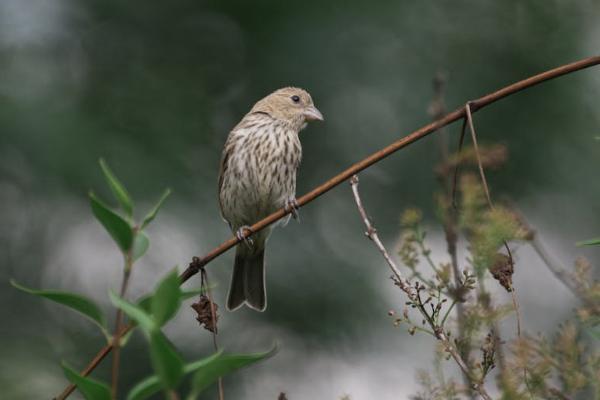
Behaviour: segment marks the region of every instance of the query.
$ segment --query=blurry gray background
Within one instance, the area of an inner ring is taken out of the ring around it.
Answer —
[[[106,291],[119,285],[121,262],[117,249],[91,214],[85,193],[91,188],[109,198],[97,161],[103,156],[136,198],[140,213],[149,208],[166,186],[174,191],[150,230],[151,249],[134,269],[131,297],[142,295],[174,264],[184,268],[193,255],[201,255],[231,235],[219,216],[216,193],[219,156],[228,132],[257,100],[280,86],[294,85],[308,89],[327,121],[312,125],[300,135],[305,153],[297,187],[299,196],[360,159],[428,122],[427,108],[432,96],[431,81],[437,70],[446,70],[448,81],[446,101],[450,109],[526,76],[600,52],[600,2],[596,0],[331,2],[228,1],[0,0],[0,335],[0,386],[7,399],[49,398],[65,385],[59,359],[80,369],[99,348],[103,339],[91,324],[53,304],[17,292],[7,282],[11,277],[28,286],[74,290],[93,297],[112,313]],[[301,210],[301,221],[277,230],[268,245],[268,309],[264,314],[250,311],[222,312],[220,343],[229,350],[259,351],[279,340],[281,351],[274,359],[226,378],[226,398],[275,399],[281,390],[291,399],[336,399],[347,393],[354,399],[404,399],[416,390],[415,369],[431,364],[433,344],[428,336],[411,337],[393,325],[386,312],[405,303],[402,294],[392,287],[385,264],[365,236],[347,184],[341,186]],[[556,258],[568,265],[578,253],[600,262],[597,249],[575,249],[574,242],[600,234],[600,186],[598,179],[600,148],[600,69],[593,68],[542,85],[499,102],[474,116],[481,142],[507,144],[511,156],[505,169],[488,174],[494,196],[509,195],[531,220]],[[384,241],[393,249],[397,240],[400,212],[409,205],[424,208],[436,259],[443,262],[445,243],[433,216],[433,192],[438,189],[432,169],[438,158],[435,135],[392,156],[361,175],[362,196]],[[527,247],[519,248],[516,281],[526,330],[553,331],[576,303],[568,291],[555,280]],[[211,352],[209,333],[199,328],[187,304],[166,331],[189,361]],[[124,351],[122,391],[151,372],[142,337],[138,335]],[[229,253],[210,263],[209,274],[216,287],[216,301],[223,305],[233,256]],[[105,362],[95,375],[107,379],[110,363]],[[451,126],[450,141],[455,146],[459,126]],[[514,318],[507,319],[505,329],[513,334]]]

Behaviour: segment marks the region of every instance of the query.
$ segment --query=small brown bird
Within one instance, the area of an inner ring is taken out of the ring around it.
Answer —
[[[309,93],[299,88],[287,87],[274,92],[256,103],[251,110],[230,133],[224,147],[221,163],[219,179],[219,202],[222,216],[236,235],[241,238],[243,231],[253,224],[281,208],[285,207],[296,217],[297,204],[295,196],[296,182],[296,172],[301,160],[301,145],[298,135],[300,130],[306,127],[308,121],[323,120],[323,116],[315,106]],[[245,303],[251,308],[264,312],[266,304],[264,254],[266,242],[271,232],[271,226],[253,235],[251,239],[237,245],[234,265],[227,303],[228,310],[235,310]]]

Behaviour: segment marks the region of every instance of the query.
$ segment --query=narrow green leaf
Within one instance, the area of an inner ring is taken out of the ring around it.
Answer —
[[[105,228],[110,235],[124,253],[130,250],[133,240],[133,232],[131,227],[128,222],[100,201],[93,192],[89,193],[91,207],[94,215]]]
[[[155,330],[150,337],[150,354],[153,367],[164,389],[172,389],[176,388],[183,378],[184,366],[183,360],[172,345],[160,330]]]
[[[88,377],[84,377],[69,367],[63,362],[62,365],[65,375],[69,381],[76,385],[78,390],[81,392],[86,400],[111,400],[111,392],[109,387],[104,383]]]
[[[137,260],[144,255],[149,247],[150,243],[148,236],[142,231],[138,231],[135,235],[133,242],[132,253],[133,262]]]
[[[598,238],[596,238],[584,241],[577,242],[576,245],[580,247],[583,246],[587,246],[600,245],[600,237]]]
[[[144,296],[138,300],[137,305],[142,309],[148,314],[152,314],[152,299],[153,295],[149,294]],[[201,294],[203,289],[197,288],[199,289],[187,290],[180,290],[180,297],[182,301],[192,298]]]
[[[169,195],[170,195],[171,191],[170,189],[166,189],[157,203],[145,217],[140,228],[143,229],[153,221],[164,202]]]
[[[122,336],[120,338],[119,342],[121,347],[125,347],[133,335],[133,334],[135,331],[135,329],[132,329],[130,330]]]
[[[130,318],[137,322],[147,336],[149,336],[159,328],[151,316],[146,313],[142,308],[125,300],[118,296],[111,290],[109,293],[109,297],[111,301],[115,306],[119,308]]]
[[[70,308],[86,317],[100,327],[105,335],[107,334],[107,328],[106,319],[99,307],[90,299],[78,294],[54,290],[39,290],[28,288],[19,284],[15,281],[11,279],[10,282],[14,287],[26,293],[42,297]]]
[[[187,364],[184,368],[184,373],[187,374],[194,373],[199,369],[204,367],[210,364],[223,355],[223,350],[218,350],[218,351],[207,357]]]
[[[177,269],[174,269],[160,282],[152,298],[151,305],[152,315],[159,326],[163,325],[175,315],[181,304],[181,297],[180,280],[178,276]]]
[[[181,297],[182,301],[185,300],[198,296],[203,293],[203,290],[200,288],[196,289],[188,290],[182,290],[181,293]]]
[[[157,375],[152,375],[136,384],[129,392],[127,396],[127,400],[144,400],[157,393],[161,390],[161,383]]]
[[[135,385],[128,394],[127,400],[144,400],[161,390],[161,383],[159,377],[156,375],[152,375]],[[196,372],[199,368],[203,367],[213,361],[221,355],[223,351],[220,351],[208,357],[188,364],[184,366],[183,371],[184,375]]]
[[[152,314],[151,303],[152,305],[152,294],[149,294],[144,296],[137,301],[137,306],[150,315]]]
[[[215,382],[220,377],[246,366],[273,356],[279,350],[276,344],[271,350],[265,352],[249,354],[223,354],[201,367],[194,375],[192,379],[192,389],[188,399],[194,399],[203,391]]]
[[[117,178],[112,172],[104,160],[100,158],[99,162],[107,182],[113,194],[127,215],[131,218],[133,213],[133,202],[130,196],[124,186]]]

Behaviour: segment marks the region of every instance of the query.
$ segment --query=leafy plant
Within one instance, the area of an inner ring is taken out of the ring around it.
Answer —
[[[108,186],[119,206],[120,211],[109,206],[94,193],[89,193],[90,206],[93,214],[116,244],[124,259],[123,279],[120,294],[109,290],[108,296],[118,311],[115,333],[110,335],[106,317],[95,302],[81,294],[55,290],[30,288],[11,280],[12,285],[23,292],[47,299],[64,306],[82,315],[99,327],[109,344],[113,344],[115,352],[127,343],[127,338],[119,337],[122,326],[122,312],[129,318],[134,328],[139,327],[147,341],[151,363],[155,373],[132,387],[127,396],[127,400],[141,400],[161,391],[171,396],[179,389],[187,376],[190,382],[190,389],[186,399],[193,400],[221,377],[236,370],[265,359],[275,354],[278,347],[262,353],[240,354],[228,354],[220,350],[209,356],[192,362],[186,362],[175,346],[164,334],[162,329],[179,311],[184,300],[202,294],[206,288],[185,291],[180,288],[180,280],[176,267],[168,273],[157,284],[155,290],[134,303],[126,299],[126,291],[134,263],[146,253],[150,245],[150,239],[144,231],[154,220],[170,193],[169,189],[165,190],[157,202],[139,223],[135,222],[135,205],[129,193],[104,160],[100,160],[100,166]],[[115,398],[115,380],[112,391],[107,383],[78,373],[63,362],[62,366],[67,379],[73,383],[87,400],[109,400]]]
[[[414,300],[410,300],[400,315],[391,312],[395,326],[405,326],[411,335],[421,332],[440,337],[436,332],[444,332],[453,338],[453,344],[465,362],[466,369],[464,385],[443,375],[441,361],[450,358],[449,343],[438,348],[434,373],[419,371],[418,377],[423,389],[411,398],[414,400],[455,400],[480,396],[472,390],[483,384],[492,371],[497,371],[497,388],[503,399],[511,400],[595,398],[600,394],[597,371],[600,366],[600,355],[589,339],[597,340],[600,323],[600,282],[592,278],[590,263],[581,258],[576,261],[572,272],[562,271],[556,274],[569,283],[581,302],[573,316],[560,325],[553,338],[517,333],[512,340],[500,338],[499,322],[515,311],[515,304],[496,304],[488,287],[491,277],[511,293],[514,261],[506,249],[516,241],[523,243],[535,243],[535,233],[525,222],[522,216],[506,205],[496,205],[492,210],[487,204],[482,184],[468,167],[478,165],[469,157],[476,157],[472,150],[466,149],[461,156],[450,156],[451,163],[459,160],[464,170],[458,185],[459,207],[455,210],[452,205],[451,192],[441,193],[437,198],[439,207],[438,214],[448,242],[449,259],[439,262],[433,259],[426,241],[426,233],[421,224],[421,212],[413,208],[405,210],[401,218],[399,256],[410,273],[409,278],[417,295]],[[459,238],[466,240],[468,253],[466,265],[460,265],[451,244]],[[485,147],[480,149],[483,159],[491,160]],[[437,171],[443,171],[450,176],[452,168],[439,166]],[[591,245],[596,241],[589,241],[584,244]]]

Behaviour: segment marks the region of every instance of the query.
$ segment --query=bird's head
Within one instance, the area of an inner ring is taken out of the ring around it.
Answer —
[[[288,87],[277,90],[259,101],[255,104],[250,113],[262,113],[267,114],[273,118],[284,122],[299,130],[305,127],[307,122],[316,120],[323,121],[323,117],[321,113],[315,106],[309,93],[302,89],[293,87]]]

